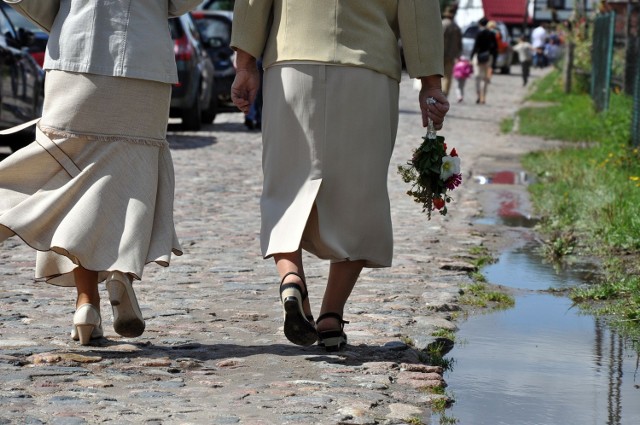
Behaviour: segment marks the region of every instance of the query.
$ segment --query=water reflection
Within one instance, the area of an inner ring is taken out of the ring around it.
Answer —
[[[454,369],[447,376],[448,390],[457,400],[446,416],[457,418],[462,425],[504,424],[515,425],[603,424],[612,425],[640,424],[640,384],[638,355],[626,340],[607,326],[605,320],[580,313],[568,298],[540,292],[550,288],[562,289],[585,284],[593,279],[596,268],[587,264],[559,270],[543,261],[533,244],[502,253],[498,262],[483,269],[484,276],[491,283],[517,288],[516,308],[472,318],[461,325],[456,337],[458,342],[448,356],[455,360]]]
[[[597,265],[589,262],[574,263],[568,265],[556,265],[548,263],[541,255],[538,244],[530,243],[503,253],[499,257],[497,262],[484,268],[482,272],[488,282],[514,288],[534,290],[561,289],[566,289],[588,283],[594,280],[598,273]]]
[[[493,201],[495,209],[489,216],[483,217],[475,221],[477,224],[494,225],[499,224],[511,227],[517,227],[532,228],[540,221],[532,217],[526,212],[529,210],[528,199],[523,193],[521,187],[531,184],[532,180],[530,175],[524,171],[504,170],[485,175],[474,175],[473,180],[482,185],[495,185],[504,189],[496,191],[493,195]]]
[[[638,357],[619,335],[609,329],[599,320],[579,313],[567,298],[544,294],[532,294],[516,297],[516,308],[474,318],[462,324],[457,336],[459,342],[449,354],[455,361],[454,370],[445,378],[456,401],[447,414],[458,419],[460,424],[487,425],[505,424],[514,425],[604,424],[611,425],[634,424],[640,423],[640,390],[638,386]]]

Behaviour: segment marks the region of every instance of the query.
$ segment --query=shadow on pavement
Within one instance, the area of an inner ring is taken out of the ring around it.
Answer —
[[[357,366],[374,361],[397,361],[401,358],[404,363],[412,363],[410,359],[417,357],[408,352],[415,349],[408,347],[401,350],[407,352],[401,354],[397,347],[393,349],[381,346],[370,346],[363,344],[355,346],[350,345],[340,352],[329,353],[322,347],[315,345],[307,347],[302,347],[289,344],[276,344],[256,345],[187,343],[179,345],[157,345],[149,342],[128,344],[137,347],[140,351],[114,351],[110,347],[121,346],[124,342],[105,339],[94,340],[95,345],[79,350],[68,350],[77,354],[101,356],[103,359],[166,358],[173,360],[180,360],[189,359],[203,362],[248,357],[259,355],[270,355],[282,357],[307,357],[306,360],[312,362],[324,362],[349,366]]]
[[[171,149],[175,150],[180,149],[195,149],[204,148],[213,145],[217,143],[217,138],[213,136],[198,135],[176,134],[167,134],[167,140]]]

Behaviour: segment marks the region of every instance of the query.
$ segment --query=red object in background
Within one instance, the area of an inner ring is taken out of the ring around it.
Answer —
[[[45,54],[44,52],[31,52],[31,55],[35,60],[41,68],[42,68],[44,64],[44,60]]]
[[[512,171],[499,171],[494,174],[491,178],[491,183],[498,184],[516,184],[517,179],[516,174]]]
[[[501,21],[508,25],[515,24],[521,25],[524,21],[525,15],[527,12],[527,0],[483,0],[484,13],[488,20]],[[532,16],[527,16],[527,23],[532,23]]]
[[[193,48],[186,35],[184,34],[180,37],[175,40],[174,50],[175,56],[176,61],[190,61],[192,56],[194,52]]]

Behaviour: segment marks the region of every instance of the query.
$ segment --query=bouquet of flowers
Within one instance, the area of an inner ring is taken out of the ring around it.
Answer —
[[[438,210],[441,215],[447,215],[447,208],[446,204],[452,201],[449,191],[453,190],[461,184],[462,180],[460,169],[460,159],[455,148],[447,153],[447,146],[443,137],[436,135],[433,123],[429,119],[427,134],[423,138],[423,142],[414,152],[413,156],[406,164],[398,167],[398,171],[401,175],[404,182],[413,184],[407,194],[414,197],[415,201],[422,204],[423,210],[427,212],[428,218],[430,220],[432,211]]]

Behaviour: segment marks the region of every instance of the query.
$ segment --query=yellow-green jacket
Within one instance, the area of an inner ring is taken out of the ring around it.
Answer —
[[[262,56],[264,68],[286,61],[309,61],[369,68],[400,81],[401,75],[401,59],[398,41],[402,44],[408,73],[412,77],[419,77],[443,74],[443,32],[438,0],[236,0],[231,46],[244,50],[256,58]]]

